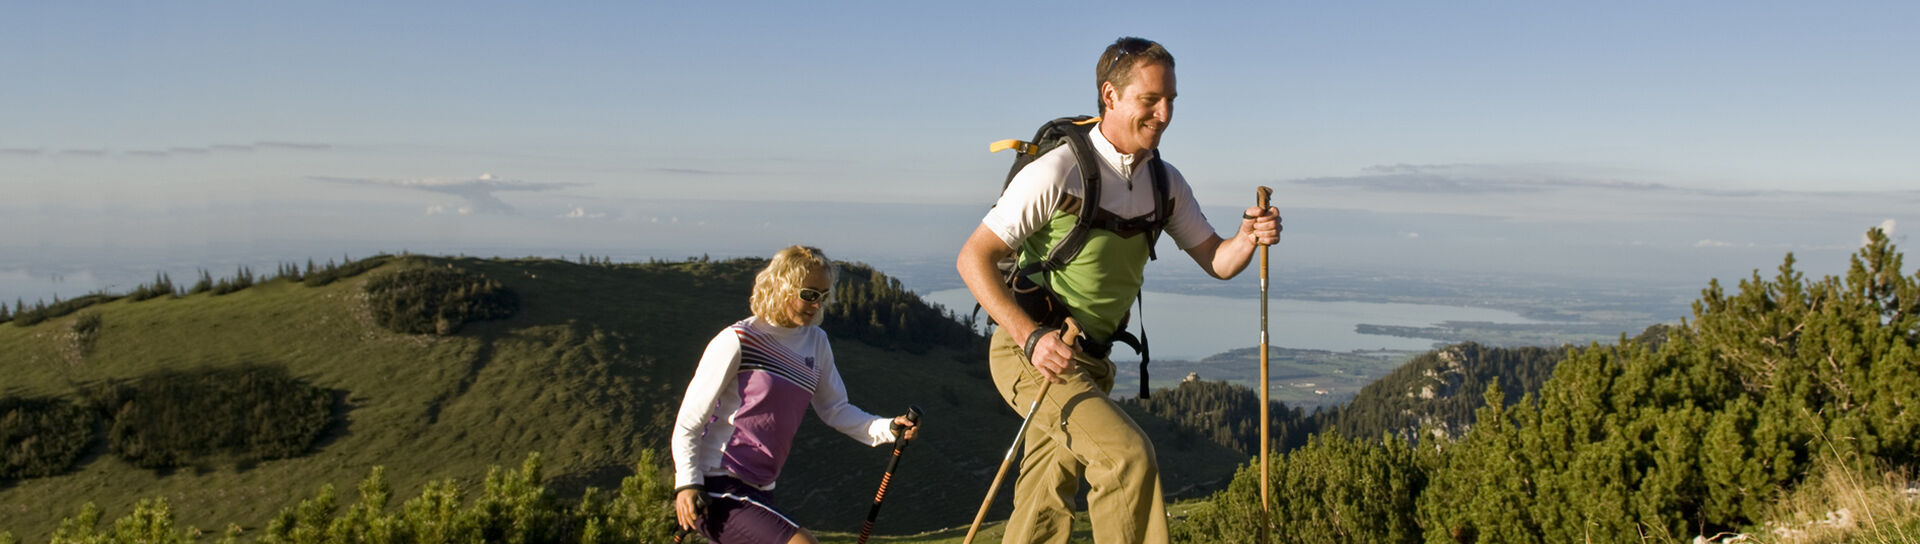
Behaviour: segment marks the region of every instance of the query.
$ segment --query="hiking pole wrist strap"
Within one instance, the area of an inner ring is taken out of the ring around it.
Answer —
[[[1026,338],[1024,345],[1024,352],[1031,360],[1038,341],[1046,334],[1055,333],[1059,332],[1059,329],[1047,326],[1039,326]]]

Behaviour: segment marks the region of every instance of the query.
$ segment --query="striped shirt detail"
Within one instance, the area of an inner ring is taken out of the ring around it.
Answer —
[[[810,394],[816,390],[819,377],[813,357],[802,357],[792,352],[773,337],[757,331],[742,323],[731,327],[740,338],[741,352],[740,372],[757,371],[768,372],[804,389]]]

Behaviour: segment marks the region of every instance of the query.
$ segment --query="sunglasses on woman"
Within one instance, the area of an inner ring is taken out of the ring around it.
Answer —
[[[801,288],[798,292],[798,296],[802,301],[811,303],[824,301],[832,290],[816,290],[809,288]]]

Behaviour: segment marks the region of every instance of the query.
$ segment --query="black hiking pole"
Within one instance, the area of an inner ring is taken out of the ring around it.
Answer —
[[[994,498],[1003,481],[1006,472],[1012,463],[1016,452],[1020,451],[1025,432],[1030,425],[1039,405],[1053,382],[1043,378],[1041,382],[1041,386],[1030,406],[1017,433],[1013,443],[1008,450],[1000,466],[984,500],[962,544],[972,544]],[[1069,318],[1065,322],[1066,329],[1062,334],[1069,348],[1073,347],[1081,330],[1075,319]]]
[[[1260,250],[1260,290],[1261,296],[1260,313],[1260,380],[1261,384],[1260,399],[1260,464],[1262,520],[1261,527],[1261,543],[1269,542],[1270,498],[1268,472],[1268,452],[1270,448],[1269,397],[1269,362],[1268,309],[1269,245],[1261,245]],[[1272,190],[1264,185],[1257,188],[1257,204],[1263,215],[1268,207]]]
[[[889,463],[877,491],[858,540],[858,544],[865,544],[869,538],[891,480],[901,458],[903,451],[909,442],[904,436],[904,431],[897,431],[898,437]],[[910,406],[906,416],[909,421],[917,426],[923,412],[916,406]]]

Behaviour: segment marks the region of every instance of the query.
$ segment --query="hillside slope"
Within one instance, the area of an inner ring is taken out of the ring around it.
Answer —
[[[112,517],[146,497],[167,497],[183,525],[219,527],[233,521],[252,528],[326,484],[348,490],[375,466],[383,466],[397,496],[415,496],[429,480],[479,481],[489,466],[514,466],[530,452],[542,452],[550,484],[564,492],[616,487],[643,449],[665,450],[665,430],[701,350],[720,328],[747,315],[746,299],[758,261],[578,265],[565,261],[452,259],[412,256],[322,288],[277,279],[226,295],[200,294],[135,302],[123,299],[90,307],[99,327],[87,349],[76,349],[70,337],[79,313],[28,326],[0,324],[0,396],[80,399],[79,392],[93,385],[168,370],[259,365],[276,367],[339,396],[339,421],[307,456],[253,463],[211,462],[160,472],[131,467],[98,443],[72,468],[60,475],[0,483],[0,527],[27,542],[43,540],[55,525],[91,500]],[[895,414],[916,403],[927,411],[925,436],[911,448],[890,491],[881,533],[905,533],[967,523],[1019,420],[991,390],[980,351],[946,342],[908,342],[881,337],[862,342],[836,331],[835,351],[853,403],[876,413]],[[361,288],[369,278],[414,266],[463,268],[501,282],[519,295],[519,312],[503,320],[470,323],[450,337],[391,333],[373,324]],[[862,521],[889,451],[860,445],[809,419],[777,493],[795,516],[823,529],[851,530]],[[1189,443],[1161,449],[1169,490],[1225,480],[1245,457],[1214,445]],[[890,307],[918,313],[888,322],[910,324],[928,310],[896,302]],[[1142,416],[1142,425],[1160,436],[1172,432],[1164,421]],[[844,281],[886,280],[857,265]]]
[[[1807,278],[1790,253],[1771,278],[1756,271],[1731,290],[1714,279],[1702,290],[1691,319],[1612,345],[1591,344],[1566,350],[1538,390],[1513,403],[1506,384],[1546,375],[1547,358],[1520,357],[1525,363],[1484,390],[1472,427],[1452,437],[1411,442],[1402,436],[1319,437],[1271,462],[1269,482],[1247,469],[1176,531],[1211,541],[1252,541],[1263,522],[1299,541],[1436,542],[1576,542],[1790,540],[1815,523],[1843,534],[1818,541],[1914,542],[1913,473],[1920,464],[1920,412],[1910,410],[1920,390],[1920,274],[1903,275],[1902,257],[1884,231],[1872,229],[1843,276]],[[1317,494],[1279,494],[1268,513],[1260,511],[1258,493],[1267,483],[1278,489],[1316,489]],[[1404,399],[1425,373],[1411,367],[1414,379],[1379,392]],[[1416,414],[1381,405],[1374,422]]]

